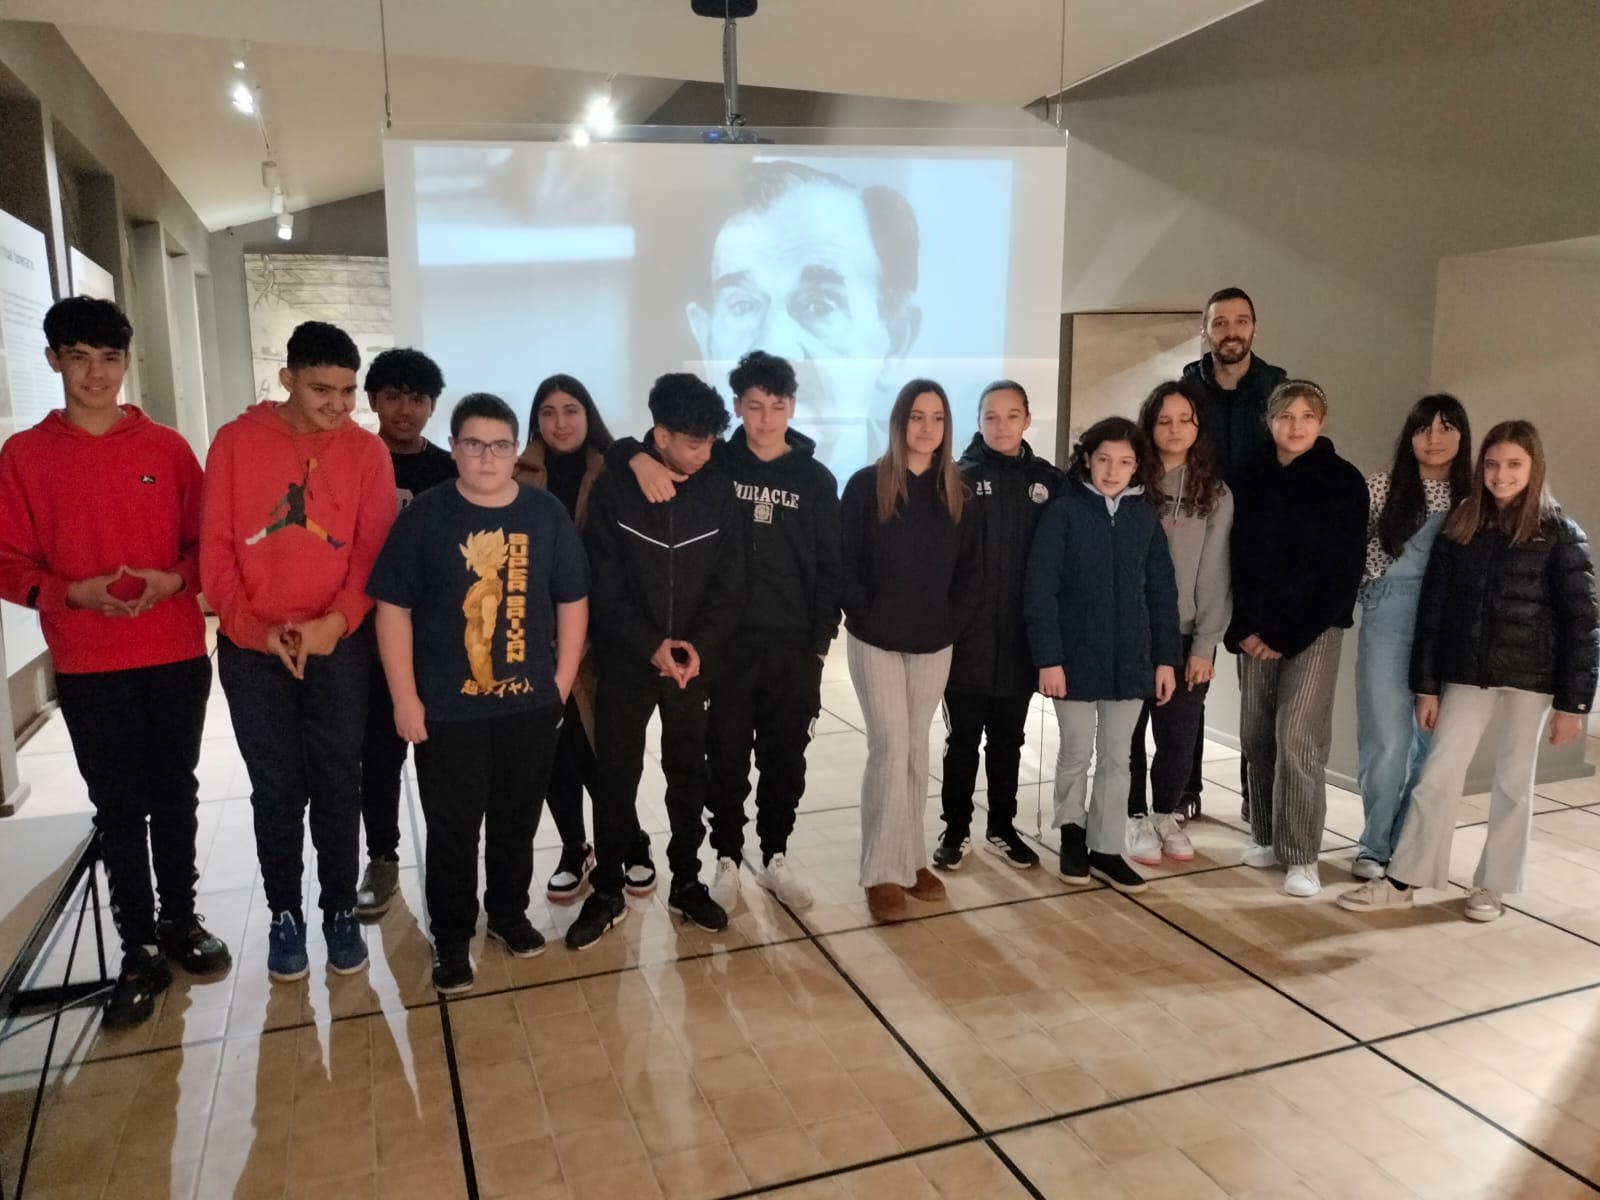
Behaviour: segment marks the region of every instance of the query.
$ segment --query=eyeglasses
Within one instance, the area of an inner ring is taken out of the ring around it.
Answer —
[[[516,453],[517,445],[513,440],[503,439],[487,443],[475,438],[452,439],[452,444],[470,458],[481,458],[487,451],[492,457],[502,459],[511,457]]]

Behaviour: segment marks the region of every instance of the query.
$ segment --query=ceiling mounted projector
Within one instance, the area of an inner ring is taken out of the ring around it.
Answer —
[[[697,15],[720,20],[741,19],[753,16],[756,12],[758,0],[691,0],[692,11]]]

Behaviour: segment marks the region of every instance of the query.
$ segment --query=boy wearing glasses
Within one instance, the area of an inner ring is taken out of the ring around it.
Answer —
[[[478,920],[477,837],[484,826],[487,933],[519,959],[541,954],[546,940],[528,919],[533,841],[565,704],[578,669],[588,623],[588,567],[582,543],[562,504],[550,492],[514,481],[519,430],[516,415],[499,397],[477,392],[459,401],[451,415],[451,445],[459,479],[421,494],[400,514],[367,585],[377,605],[378,643],[400,736],[415,745],[420,798],[427,826],[426,891],[434,949],[433,986],[443,995],[470,991],[475,977],[468,949]]]

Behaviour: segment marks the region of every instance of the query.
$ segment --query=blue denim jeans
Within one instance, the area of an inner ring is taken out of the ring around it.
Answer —
[[[1402,554],[1382,578],[1367,585],[1363,593],[1356,668],[1358,732],[1358,780],[1365,817],[1359,855],[1387,864],[1394,851],[1431,739],[1415,722],[1415,695],[1409,687],[1409,669],[1418,602],[1429,553],[1445,515],[1435,513],[1407,543]]]

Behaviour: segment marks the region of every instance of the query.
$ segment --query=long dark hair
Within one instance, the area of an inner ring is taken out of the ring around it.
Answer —
[[[540,383],[534,395],[530,417],[529,443],[543,442],[539,430],[538,412],[543,402],[555,393],[565,393],[577,399],[585,410],[586,422],[586,446],[603,454],[612,446],[614,439],[603,419],[589,391],[581,381],[567,374],[554,374]]]
[[[913,379],[900,390],[889,417],[889,447],[876,463],[877,505],[880,524],[891,520],[899,505],[910,499],[906,479],[908,469],[907,434],[911,414],[918,396],[930,393],[940,398],[944,415],[943,439],[933,458],[931,469],[935,472],[938,493],[953,521],[959,522],[963,506],[964,485],[955,463],[952,446],[953,433],[951,407],[944,387],[931,379]]]
[[[1410,410],[1397,441],[1390,472],[1389,491],[1376,523],[1377,536],[1386,554],[1392,559],[1399,558],[1407,541],[1420,529],[1426,518],[1426,499],[1423,480],[1413,445],[1414,435],[1431,427],[1436,419],[1442,420],[1446,427],[1460,432],[1460,446],[1448,474],[1452,510],[1471,493],[1473,480],[1470,421],[1464,407],[1455,396],[1445,393],[1425,395]]]
[[[1159,493],[1159,461],[1139,425],[1124,417],[1107,417],[1090,426],[1074,446],[1067,467],[1068,478],[1076,483],[1093,485],[1089,464],[1092,457],[1101,445],[1110,442],[1127,442],[1133,448],[1138,465],[1130,486],[1143,486],[1146,497]]]
[[[1497,424],[1484,436],[1473,471],[1471,491],[1448,519],[1444,532],[1447,537],[1460,544],[1468,544],[1479,531],[1496,526],[1509,536],[1513,544],[1539,539],[1547,522],[1554,519],[1558,508],[1546,485],[1547,461],[1538,431],[1532,423],[1524,420],[1513,420]],[[1501,444],[1514,444],[1530,455],[1531,467],[1527,486],[1514,502],[1501,510],[1484,483],[1484,464],[1488,451]]]
[[[1178,396],[1189,404],[1197,432],[1196,441],[1187,453],[1182,495],[1175,498],[1181,503],[1189,506],[1196,516],[1207,516],[1214,510],[1223,487],[1222,480],[1216,476],[1213,452],[1203,424],[1196,389],[1186,381],[1172,380],[1155,386],[1140,406],[1137,420],[1138,426],[1149,442],[1159,467],[1159,453],[1154,452],[1154,433],[1166,399],[1171,396]],[[1155,486],[1148,492],[1154,502],[1161,506],[1174,498],[1165,495],[1162,483],[1164,471],[1157,470]]]

